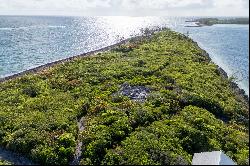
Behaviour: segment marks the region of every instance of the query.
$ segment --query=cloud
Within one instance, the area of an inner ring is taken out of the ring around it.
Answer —
[[[117,8],[126,10],[137,9],[142,9],[153,10],[151,9],[163,10],[173,8],[196,8],[209,7],[213,6],[213,4],[214,0],[103,0],[109,3],[109,8]],[[97,0],[93,0],[95,1]]]
[[[0,14],[17,14],[21,13],[28,14],[46,14],[75,15],[146,15],[209,15],[213,15],[217,14],[224,15],[248,15],[249,5],[249,0],[236,0],[238,1],[230,0],[0,0]]]
[[[249,9],[249,0],[241,0],[244,2],[242,3],[245,8]]]

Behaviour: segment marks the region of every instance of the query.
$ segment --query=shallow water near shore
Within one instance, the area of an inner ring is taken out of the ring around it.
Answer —
[[[191,24],[184,22],[190,18],[151,17],[46,17],[0,16],[0,78],[12,75],[47,63],[95,50],[116,43],[122,39],[129,38],[133,36],[140,35],[140,29],[158,26],[163,27],[168,27],[179,32],[184,33],[188,31],[191,38],[198,43],[200,47],[206,50],[210,55],[213,61],[220,66],[227,72],[229,76],[236,76],[239,86],[245,90],[249,95],[249,49],[248,47],[249,41],[248,37],[249,33],[249,25],[218,25],[194,28],[184,26]]]

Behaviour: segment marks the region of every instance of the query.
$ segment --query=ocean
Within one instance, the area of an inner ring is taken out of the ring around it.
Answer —
[[[168,27],[176,31],[183,33],[188,33],[191,38],[199,44],[199,46],[207,51],[214,62],[225,70],[229,76],[234,76],[240,87],[249,95],[249,31],[249,25],[219,25],[200,27],[185,27],[185,25],[193,24],[184,21],[192,19],[191,17],[187,18],[175,17],[98,17],[84,17],[28,16],[0,16],[0,79],[53,61],[54,61],[95,50],[118,42],[122,39],[125,39],[142,34],[140,29],[158,27]]]

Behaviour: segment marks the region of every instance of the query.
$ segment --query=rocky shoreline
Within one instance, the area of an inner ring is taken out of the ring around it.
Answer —
[[[56,65],[59,64],[67,62],[74,60],[78,58],[89,56],[96,54],[100,52],[105,52],[110,50],[116,47],[117,46],[124,44],[132,39],[138,39],[142,37],[140,36],[138,37],[130,38],[109,46],[96,50],[85,53],[78,55],[67,58],[60,60],[59,60],[49,63],[33,68],[13,75],[2,78],[0,78],[0,83],[3,82],[22,76],[27,74],[34,73],[47,69]]]
[[[244,98],[245,101],[249,103],[249,97],[246,93],[244,89],[240,88],[238,84],[232,81],[230,81],[231,88],[235,91],[235,93],[243,98]],[[225,79],[229,79],[227,72],[219,66],[217,64],[217,70],[218,72],[221,76],[222,77]],[[198,43],[189,38],[191,41],[197,45],[197,47],[203,51],[202,56],[204,56],[208,57],[211,62],[214,63],[211,58],[209,54],[203,49],[198,45]]]

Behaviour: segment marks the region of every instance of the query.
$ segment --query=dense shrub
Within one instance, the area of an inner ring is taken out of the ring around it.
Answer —
[[[228,79],[219,75],[215,64],[211,63],[205,52],[201,50],[195,42],[181,34],[167,30],[153,34],[153,31],[146,30],[144,37],[139,40],[133,40],[110,51],[91,56],[80,58],[60,64],[35,74],[28,74],[12,80],[0,83],[0,144],[6,148],[26,155],[39,164],[58,164],[67,165],[72,161],[77,143],[82,141],[82,154],[80,164],[88,165],[113,164],[159,164],[163,165],[174,164],[183,165],[191,163],[193,153],[216,150],[222,150],[235,161],[239,164],[247,164],[249,156],[248,126],[249,122],[249,106],[244,97],[238,95],[232,87]],[[149,89],[147,98],[142,101],[131,100],[130,98],[119,93],[121,88],[125,83],[138,87],[145,87]],[[82,127],[81,131],[77,128],[77,124]]]

